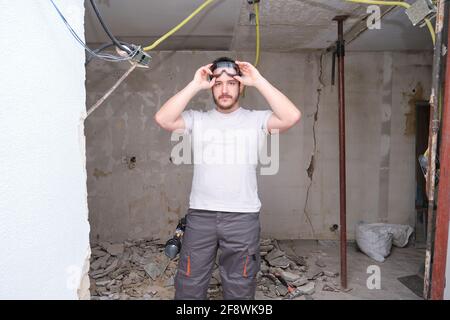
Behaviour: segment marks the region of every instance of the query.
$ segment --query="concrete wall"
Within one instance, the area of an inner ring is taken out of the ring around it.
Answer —
[[[188,83],[198,67],[222,55],[230,55],[242,60],[253,61],[253,53],[239,54],[224,52],[154,52],[151,69],[134,71],[107,101],[86,122],[89,205],[93,240],[115,240],[153,236],[165,240],[173,231],[178,218],[187,211],[193,166],[172,164],[169,159],[172,146],[169,133],[159,128],[153,121],[153,116],[163,103]],[[429,98],[432,56],[427,53],[350,53],[346,55],[347,141],[347,206],[349,238],[353,238],[356,222],[363,220],[369,222],[414,223],[415,170],[414,165],[414,101]],[[322,56],[317,52],[300,53],[262,53],[259,69],[264,76],[287,95],[304,112],[301,122],[280,137],[280,170],[276,176],[259,176],[263,235],[281,238],[304,238],[337,239],[337,233],[330,231],[330,226],[339,223],[337,86],[330,86],[331,55]],[[129,66],[93,61],[87,68],[88,105],[92,105]],[[257,91],[250,87],[240,105],[250,108],[265,109],[269,106]],[[194,98],[188,108],[208,109],[214,107],[210,93],[205,91]],[[125,161],[132,156],[136,157],[136,168],[130,169]],[[310,166],[313,153],[315,162]]]
[[[73,299],[89,297],[89,281],[86,276],[90,251],[85,159],[85,138],[80,118],[85,111],[85,88],[84,51],[74,40],[49,1],[22,1],[0,1],[0,41],[2,45],[2,61],[0,65],[0,164],[0,253],[0,299]],[[82,0],[58,0],[57,4],[80,35],[84,34],[83,20],[84,9]]]

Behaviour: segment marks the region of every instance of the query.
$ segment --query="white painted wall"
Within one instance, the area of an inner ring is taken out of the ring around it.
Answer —
[[[0,299],[78,299],[81,274],[90,253],[88,237],[89,232],[86,183],[84,127],[79,118],[85,111],[85,91],[84,50],[75,42],[49,1],[14,1],[0,0],[0,39],[2,60],[0,64],[0,220]],[[54,0],[82,38],[84,34],[84,11],[83,0]]]

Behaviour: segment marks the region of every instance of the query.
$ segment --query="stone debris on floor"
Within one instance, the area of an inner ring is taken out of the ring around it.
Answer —
[[[173,299],[174,295],[174,278],[177,270],[178,256],[172,261],[164,253],[164,244],[157,239],[139,239],[137,240],[128,240],[123,243],[100,242],[92,245],[91,264],[89,273],[91,282],[90,292],[92,300],[132,300],[141,299],[150,300]],[[261,265],[260,270],[257,275],[257,288],[256,299],[282,299],[309,300],[313,299],[312,295],[318,290],[333,292],[348,292],[348,290],[341,290],[338,281],[338,273],[330,269],[321,259],[321,252],[311,252],[310,256],[299,256],[283,251],[275,239],[263,239],[260,241]],[[218,259],[216,259],[208,292],[208,299],[222,299],[221,283],[218,265]]]

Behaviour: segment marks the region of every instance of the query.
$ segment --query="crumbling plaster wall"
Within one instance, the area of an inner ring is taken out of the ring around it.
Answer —
[[[90,255],[86,173],[85,141],[83,121],[79,121],[85,112],[85,87],[84,50],[77,44],[56,12],[50,1],[1,1],[0,38],[4,58],[0,64],[0,146],[0,253],[0,299],[89,299],[89,280],[87,276]],[[82,0],[61,0],[56,2],[61,10],[80,36],[84,34],[84,6]]]
[[[190,81],[196,69],[220,56],[227,55],[242,60],[253,61],[255,53],[215,52],[154,52],[150,70],[136,70],[86,122],[89,205],[93,240],[121,240],[126,238],[159,237],[164,241],[173,231],[177,221],[187,210],[193,167],[189,165],[175,165],[169,160],[171,149],[177,143],[169,141],[171,134],[158,127],[152,117],[163,103]],[[346,69],[347,205],[349,239],[354,238],[354,227],[359,221],[401,223],[414,223],[415,165],[414,152],[414,101],[429,98],[432,57],[430,53],[375,52],[346,52]],[[280,136],[280,166],[278,174],[271,176],[259,176],[259,190],[262,203],[262,235],[285,239],[294,238],[337,239],[337,233],[329,230],[333,224],[339,224],[338,135],[338,121],[337,86],[331,86],[331,54],[323,55],[317,51],[298,53],[262,53],[259,69],[263,75],[290,98],[304,114],[299,124]],[[88,106],[93,104],[129,66],[93,61],[87,67]],[[259,109],[269,108],[263,97],[254,88],[248,88],[240,106]],[[214,106],[209,92],[204,91],[196,96],[188,107],[206,110]],[[126,158],[136,157],[136,166],[130,170]]]

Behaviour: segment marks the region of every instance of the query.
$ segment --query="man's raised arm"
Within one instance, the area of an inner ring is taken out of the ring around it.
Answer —
[[[212,64],[200,67],[196,72],[194,78],[187,86],[172,97],[161,107],[154,117],[156,123],[164,129],[170,131],[174,131],[178,129],[184,130],[185,124],[181,115],[190,100],[201,90],[210,88],[214,85],[215,79],[214,77],[210,82],[207,75],[212,74],[209,68]]]
[[[278,130],[278,132],[282,132],[290,128],[300,120],[301,116],[301,112],[288,98],[265,79],[254,66],[247,62],[236,61],[243,75],[242,77],[236,76],[236,79],[245,85],[256,87],[268,102],[274,114],[268,120],[267,128],[270,132],[273,130]]]

